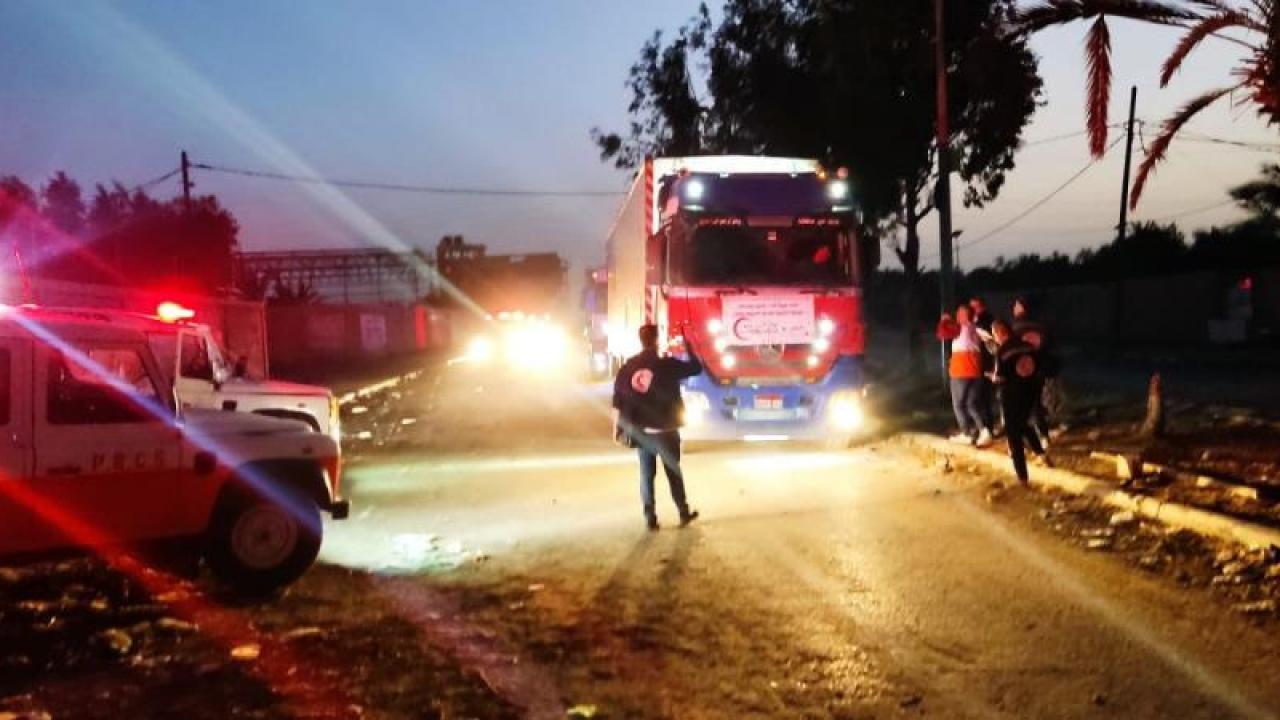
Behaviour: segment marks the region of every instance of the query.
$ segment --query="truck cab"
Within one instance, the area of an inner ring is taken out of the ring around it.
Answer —
[[[321,543],[323,511],[341,520],[350,509],[339,493],[341,458],[337,442],[294,423],[266,417],[182,407],[144,332],[81,313],[0,306],[0,528],[0,557],[17,558],[156,543],[177,543],[196,550],[219,578],[243,590],[269,591],[295,580],[312,564]]]
[[[691,351],[703,361],[704,372],[684,382],[685,438],[696,440],[761,440],[822,439],[840,447],[865,430],[863,360],[866,328],[862,316],[862,280],[872,262],[867,246],[858,240],[854,200],[847,179],[807,159],[744,156],[648,159],[610,233],[607,255],[609,259],[610,352],[616,365],[634,350],[635,328],[642,323],[656,324],[669,352]]]

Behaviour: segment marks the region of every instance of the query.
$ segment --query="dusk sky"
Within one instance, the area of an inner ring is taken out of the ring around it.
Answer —
[[[0,1],[0,68],[0,175],[15,174],[35,185],[62,168],[88,186],[113,179],[134,184],[173,169],[183,148],[198,162],[283,172],[407,184],[564,190],[622,190],[626,177],[600,161],[587,133],[593,126],[624,127],[627,69],[652,30],[679,26],[697,7],[693,1],[602,2],[551,0],[536,2],[204,2],[168,0],[109,3]],[[618,200],[611,198],[480,198],[317,188],[200,171],[196,192],[216,194],[240,218],[245,249],[350,247],[390,239],[430,248],[442,234],[459,233],[496,251],[556,250],[578,264],[599,261]],[[1007,230],[961,252],[963,266],[1021,252],[1074,251],[1106,241],[1118,207],[1121,154],[1118,149],[1050,202]],[[1175,34],[1113,20],[1116,78],[1112,120],[1123,118],[1129,84],[1139,84],[1139,116],[1153,123],[1200,91],[1227,81],[1236,48],[1212,40],[1166,91],[1156,87],[1157,69]],[[1249,178],[1274,154],[1186,140],[1176,143],[1134,219],[1171,217],[1226,201],[1225,188]],[[958,210],[955,224],[969,243],[1030,206],[1088,162],[1083,137],[1025,147],[1000,201],[982,211]],[[1036,41],[1048,102],[1025,135],[1030,142],[1083,129],[1082,26],[1043,33]],[[1245,109],[1223,104],[1190,126],[1195,134],[1268,143],[1280,141]],[[1187,230],[1240,216],[1229,206],[1177,218]],[[175,180],[154,189],[161,196],[178,192]]]

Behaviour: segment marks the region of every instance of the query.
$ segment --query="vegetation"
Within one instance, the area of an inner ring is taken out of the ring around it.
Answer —
[[[633,169],[645,155],[739,153],[819,157],[826,165],[848,167],[863,215],[863,234],[889,240],[908,277],[917,276],[920,257],[919,224],[932,210],[936,177],[933,0],[902,0],[895,2],[784,2],[780,0],[726,0],[720,22],[714,24],[705,5],[669,42],[658,32],[644,45],[629,75],[631,121],[626,133],[592,132],[604,160]],[[1040,96],[1042,81],[1025,37],[1010,32],[1014,0],[968,0],[948,3],[945,22],[953,160],[967,206],[981,206],[997,197]]]
[[[63,172],[57,172],[38,192],[15,176],[0,177],[0,244],[7,262],[15,251],[21,258],[24,270],[33,277],[79,282],[211,292],[231,287],[233,276],[233,255],[238,247],[238,222],[212,195],[194,197],[188,205],[181,198],[159,201],[140,189],[131,190],[118,182],[97,186],[91,200],[86,203],[79,184]]]
[[[1161,87],[1166,86],[1188,58],[1203,42],[1212,39],[1237,44],[1245,54],[1240,63],[1228,71],[1226,84],[1195,97],[1166,119],[1138,169],[1129,202],[1135,207],[1153,170],[1163,160],[1174,137],[1197,114],[1223,98],[1233,97],[1252,106],[1270,125],[1280,122],[1280,7],[1272,0],[1042,0],[1020,12],[1014,25],[1021,34],[1032,33],[1049,27],[1092,20],[1084,50],[1088,74],[1086,109],[1090,148],[1094,156],[1101,156],[1107,147],[1108,113],[1112,78],[1110,33],[1107,17],[1117,17],[1185,29],[1184,33],[1163,63],[1160,78]]]
[[[1023,255],[1011,260],[998,257],[992,266],[977,269],[967,275],[969,286],[987,289],[1023,289],[1056,285],[1112,281],[1124,278],[1209,270],[1242,272],[1261,267],[1280,267],[1280,166],[1272,164],[1264,167],[1258,179],[1233,188],[1229,195],[1250,214],[1244,221],[1225,226],[1196,231],[1190,243],[1177,225],[1152,222],[1133,223],[1125,241],[1115,240],[1096,249],[1085,249],[1072,258],[1059,253],[1044,257],[1035,254]]]

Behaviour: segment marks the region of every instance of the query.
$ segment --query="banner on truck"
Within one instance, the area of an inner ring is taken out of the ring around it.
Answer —
[[[722,320],[728,332],[730,344],[739,345],[783,344],[803,344],[812,342],[816,334],[813,297],[809,295],[755,295],[751,296],[727,296],[722,299],[723,314]]]

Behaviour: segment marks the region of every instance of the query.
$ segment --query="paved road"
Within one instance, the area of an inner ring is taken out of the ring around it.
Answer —
[[[660,493],[661,533],[643,532],[630,454],[596,440],[604,409],[598,388],[546,386],[514,392],[511,385],[452,374],[411,403],[424,412],[403,448],[371,458],[348,475],[357,511],[353,521],[330,526],[323,557],[331,563],[387,572],[377,591],[429,630],[431,641],[455,645],[456,655],[531,716],[562,717],[570,704],[592,704],[606,717],[690,717],[1207,718],[1276,716],[1280,703],[1276,640],[1205,596],[1138,573],[1114,557],[1086,552],[1036,528],[1029,497],[991,508],[981,499],[985,480],[937,473],[892,444],[841,452],[781,447],[721,448],[687,457],[690,495],[704,517],[693,528],[677,529],[665,491]],[[441,613],[438,592],[443,587],[462,602]]]

